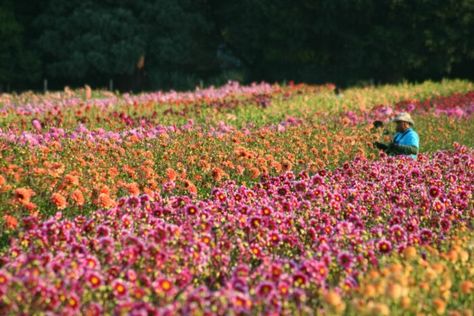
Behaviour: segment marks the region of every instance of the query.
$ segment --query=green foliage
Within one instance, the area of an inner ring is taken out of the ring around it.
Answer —
[[[39,40],[39,46],[49,62],[46,66],[46,74],[57,78],[85,80],[96,77],[106,79],[115,76],[132,74],[140,57],[144,54],[145,46],[145,38],[141,31],[139,22],[130,10],[101,1],[56,1],[52,0],[46,12],[38,20],[38,25],[44,30]]]
[[[20,82],[30,82],[37,79],[39,72],[39,62],[33,53],[25,49],[23,44],[24,30],[22,25],[17,20],[11,9],[4,7],[0,7],[0,91],[4,89],[2,85],[19,83]]]
[[[379,82],[399,81],[404,78],[414,80],[425,78],[438,78],[449,75],[457,75],[453,70],[455,65],[473,63],[474,1],[406,1],[402,0],[384,1],[363,0],[357,1],[308,1],[264,0],[257,3],[253,1],[242,1],[231,4],[214,0],[215,16],[221,28],[224,40],[247,62],[252,79],[270,79],[275,80],[294,79],[311,82],[324,82],[331,81],[344,84],[352,84],[358,81],[372,79]]]
[[[405,80],[416,81],[446,77],[474,78],[474,0],[449,1],[407,0],[378,1],[374,0],[261,0],[257,1],[175,0],[97,0],[46,0],[31,2],[20,0],[14,2],[6,0],[9,5],[0,9],[0,34],[2,41],[0,52],[0,81],[25,83],[38,80],[41,69],[37,55],[41,54],[41,63],[45,76],[59,88],[66,84],[104,86],[113,78],[121,90],[138,89],[190,89],[200,83],[223,83],[229,74],[246,81],[278,81],[333,82],[339,85],[352,85],[366,82],[385,83]]]

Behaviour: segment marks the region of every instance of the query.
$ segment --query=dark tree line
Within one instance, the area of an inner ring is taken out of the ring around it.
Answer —
[[[116,88],[123,90],[163,89],[170,88],[182,89],[193,87],[197,84],[218,84],[230,79],[239,79],[243,81],[300,81],[316,83],[333,82],[339,85],[349,85],[369,81],[377,83],[456,77],[474,79],[474,0],[249,0],[233,1],[211,0],[0,0],[0,90],[41,89],[45,78],[53,89],[66,85],[77,86],[87,83],[95,87],[106,87],[112,78]]]

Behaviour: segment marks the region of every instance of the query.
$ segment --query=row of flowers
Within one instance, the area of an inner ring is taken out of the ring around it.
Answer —
[[[380,267],[370,269],[360,281],[359,286],[354,292],[345,290],[339,291],[330,290],[322,293],[324,309],[331,314],[382,315],[405,314],[416,314],[466,316],[473,316],[474,296],[474,235],[470,229],[435,247],[427,246],[420,249],[412,246],[407,247],[399,254],[389,259]],[[346,294],[347,298],[342,298]]]
[[[93,141],[100,140],[110,140],[121,142],[130,138],[135,138],[141,140],[158,138],[164,135],[187,132],[197,132],[207,136],[221,136],[238,131],[235,127],[222,121],[215,127],[208,127],[197,125],[191,120],[180,126],[173,125],[167,126],[159,125],[134,128],[117,131],[107,131],[102,128],[95,130],[90,130],[82,123],[74,130],[69,132],[61,128],[51,128],[47,131],[42,130],[41,122],[34,118],[31,124],[36,131],[24,131],[20,134],[13,131],[4,131],[0,128],[0,138],[8,142],[33,146],[49,143],[55,141],[82,139]],[[469,117],[474,111],[474,91],[462,95],[456,94],[423,101],[410,100],[407,106],[407,101],[403,101],[394,105],[397,109],[424,115],[431,114],[437,115],[441,113],[458,118]],[[363,124],[376,120],[389,121],[396,112],[390,107],[378,106],[373,108],[370,112],[359,115],[354,112],[341,113],[341,123],[345,123],[348,119],[352,124]],[[287,127],[301,124],[303,120],[288,116],[283,122],[259,128],[261,130],[272,130],[280,132],[286,131]],[[247,135],[251,133],[251,129],[245,128],[238,130]],[[331,123],[329,119],[324,119],[325,124]],[[425,104],[433,104],[429,110]]]
[[[16,96],[5,94],[0,95],[1,115],[35,116],[47,114],[56,116],[68,111],[89,110],[94,107],[102,111],[124,107],[132,108],[138,110],[151,104],[157,108],[162,108],[167,106],[181,106],[181,109],[197,106],[206,106],[216,108],[234,108],[243,104],[254,103],[262,107],[266,107],[270,105],[273,98],[277,96],[288,98],[294,94],[309,94],[335,90],[335,86],[331,84],[316,86],[302,84],[283,86],[276,84],[272,85],[264,82],[241,86],[238,82],[231,81],[220,87],[197,88],[193,92],[160,91],[135,95],[126,93],[121,95],[108,92],[98,92],[98,97],[92,97],[92,90],[88,88],[74,91],[66,87],[64,93],[48,93],[44,95],[29,93]],[[173,112],[175,108],[169,107],[168,111]]]
[[[157,192],[122,198],[108,209],[69,219],[59,213],[47,220],[32,216],[22,218],[18,233],[0,260],[0,312],[5,313],[29,313],[41,311],[68,314],[130,313],[137,314],[158,312],[167,315],[181,314],[272,313],[278,314],[315,313],[323,306],[342,312],[345,307],[340,297],[345,292],[366,288],[379,279],[365,277],[366,271],[376,269],[392,254],[406,254],[419,245],[435,248],[460,231],[470,229],[474,218],[472,191],[474,175],[474,151],[459,144],[453,152],[439,151],[432,158],[422,155],[419,160],[388,157],[376,162],[360,157],[332,171],[322,169],[316,174],[286,172],[274,177],[265,176],[252,188],[229,181],[214,189],[209,199],[198,199],[187,196],[164,196]],[[17,194],[19,199],[27,199],[27,192]],[[379,310],[386,314],[384,307],[376,305]]]
[[[86,129],[96,132],[102,130],[126,133],[135,129],[146,131],[184,125],[189,121],[197,122],[201,125],[218,126],[220,121],[235,127],[250,126],[255,123],[259,126],[277,125],[285,116],[292,116],[309,120],[328,121],[333,122],[341,111],[345,111],[344,120],[351,122],[357,116],[359,122],[372,118],[362,114],[375,107],[387,107],[398,102],[424,102],[440,95],[444,96],[456,93],[465,93],[474,89],[473,84],[466,82],[452,81],[434,84],[426,83],[410,87],[398,86],[364,89],[348,89],[342,94],[334,94],[334,85],[310,86],[301,84],[284,86],[263,84],[247,86],[241,86],[234,82],[216,89],[212,88],[185,93],[167,92],[159,92],[132,96],[128,95],[109,95],[105,98],[85,98],[86,91],[78,90],[60,94],[29,94],[17,96],[0,95],[0,127],[3,135],[32,138],[34,133],[57,134],[58,130],[72,132],[83,124]],[[154,96],[167,96],[162,99]]]
[[[410,99],[397,102],[392,106],[383,104],[377,105],[367,111],[347,111],[340,114],[343,121],[347,121],[353,124],[359,124],[365,122],[378,120],[382,122],[386,122],[392,118],[397,112],[407,112],[420,115],[433,114],[436,116],[444,115],[458,119],[465,117],[469,118],[474,112],[474,91],[470,91],[466,93],[456,93],[446,96],[438,96],[424,100]]]
[[[95,130],[89,130],[84,124],[80,124],[74,131],[67,131],[62,128],[51,128],[47,131],[43,131],[40,123],[37,119],[33,119],[32,125],[36,130],[36,132],[24,131],[20,134],[12,131],[4,131],[0,128],[0,139],[10,143],[33,146],[43,145],[47,145],[52,142],[59,142],[71,140],[86,140],[94,142],[99,141],[106,141],[110,140],[116,142],[121,143],[129,139],[145,140],[154,139],[170,135],[189,132],[199,133],[208,137],[219,137],[228,134],[238,132],[234,126],[226,124],[224,121],[220,121],[218,125],[208,127],[200,125],[196,125],[193,120],[189,120],[187,123],[180,126],[172,125],[165,126],[161,125],[134,128],[115,132],[113,131],[107,131],[102,128]],[[283,122],[259,128],[262,130],[284,132],[288,127],[300,125],[303,120],[292,117],[287,117]],[[238,131],[248,136],[251,132],[250,128],[244,128]]]
[[[8,142],[0,142],[2,161],[0,165],[0,211],[16,218],[30,214],[51,214],[58,210],[63,210],[69,214],[79,214],[115,204],[118,198],[131,194],[154,192],[162,190],[168,194],[188,193],[192,195],[207,196],[212,187],[228,179],[234,179],[238,184],[253,183],[265,175],[274,175],[289,171],[314,173],[326,167],[333,167],[357,156],[364,156],[371,159],[379,155],[370,143],[379,138],[378,132],[372,132],[370,125],[355,129],[346,128],[342,129],[310,124],[295,120],[282,130],[265,128],[246,134],[240,131],[232,132],[219,137],[205,135],[198,132],[183,132],[172,135],[164,134],[157,138],[144,140],[137,137],[130,137],[122,142],[104,139],[94,141],[84,138],[60,142],[56,141],[30,148]],[[472,123],[468,120],[443,120],[425,116],[417,120],[419,125],[425,124],[420,130],[423,153],[440,149],[456,140],[462,143],[472,142]]]

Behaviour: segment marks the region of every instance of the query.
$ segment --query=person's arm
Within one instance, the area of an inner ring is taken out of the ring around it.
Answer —
[[[418,154],[418,147],[417,147],[413,145],[400,145],[392,143],[388,145],[387,152],[389,154],[393,154],[398,155],[396,154],[410,155],[414,155]]]
[[[380,142],[374,142],[373,145],[380,150],[383,150],[384,151],[388,149],[388,145],[385,144]]]

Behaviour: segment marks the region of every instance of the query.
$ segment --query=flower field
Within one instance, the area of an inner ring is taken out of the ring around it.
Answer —
[[[336,93],[334,85],[271,85],[263,83],[244,86],[235,83],[188,92],[160,92],[137,95],[120,95],[88,89],[42,94],[0,95],[0,314],[146,315],[335,314],[357,315],[426,314],[472,315],[474,303],[474,211],[472,195],[474,183],[474,85],[466,80],[365,88],[353,88]],[[422,143],[417,160],[405,157],[388,157],[373,148],[372,141],[389,141],[394,129],[388,121],[399,111],[411,112]],[[374,128],[373,121],[381,121],[384,127]]]

